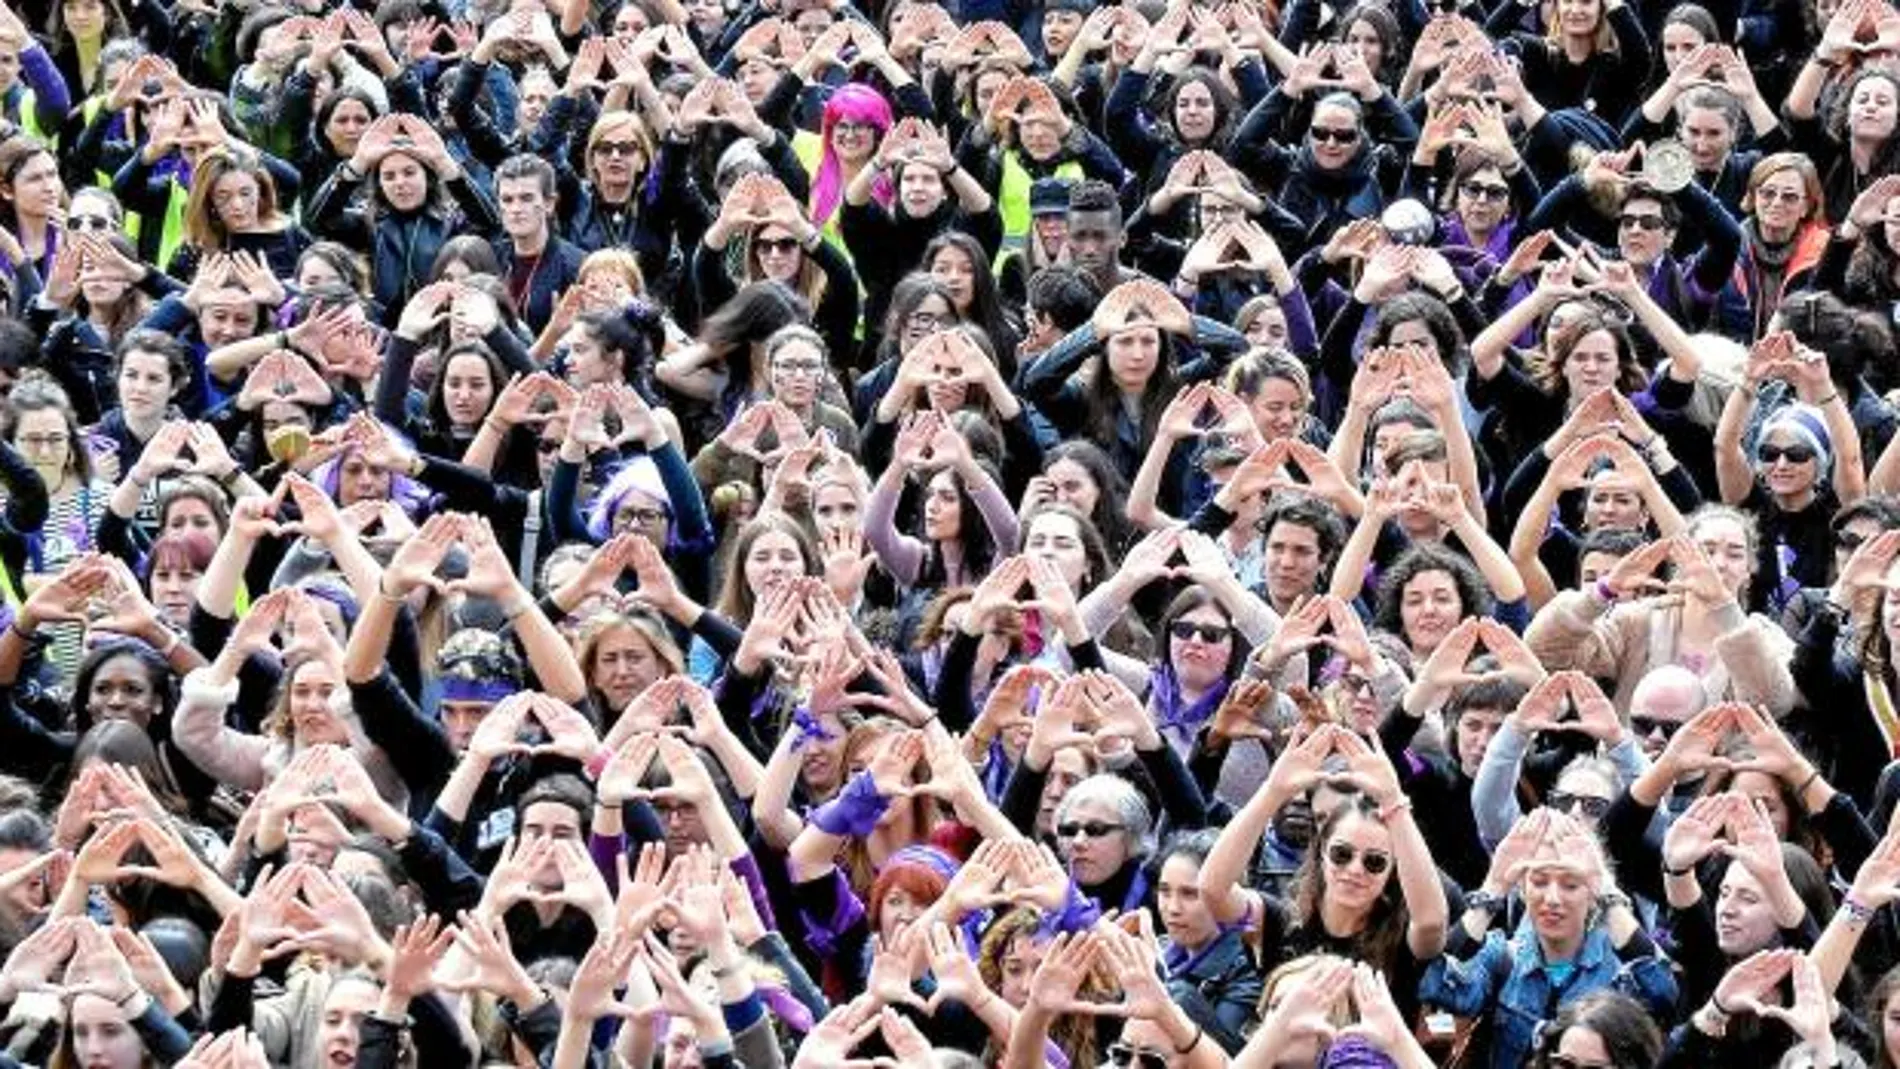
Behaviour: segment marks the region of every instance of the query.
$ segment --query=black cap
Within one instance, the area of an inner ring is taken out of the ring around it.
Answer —
[[[1073,182],[1065,178],[1050,177],[1035,180],[1031,185],[1029,199],[1031,216],[1066,214]]]

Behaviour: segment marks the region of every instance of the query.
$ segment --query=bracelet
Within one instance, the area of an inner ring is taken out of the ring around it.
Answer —
[[[1841,908],[1848,916],[1850,921],[1856,925],[1863,926],[1871,921],[1877,911],[1876,907],[1869,906],[1861,902],[1850,894],[1843,897]]]
[[[1696,867],[1694,863],[1682,869],[1675,869],[1670,867],[1665,863],[1662,868],[1662,870],[1665,876],[1678,878],[1690,875],[1694,872]]]
[[[1837,390],[1826,397],[1813,402],[1816,408],[1823,407],[1840,399],[1840,392]]]
[[[1194,1050],[1201,1042],[1205,1034],[1204,1027],[1197,1023],[1195,1034],[1187,1044],[1175,1049],[1175,1055],[1184,1056]]]
[[[1614,605],[1618,599],[1615,592],[1605,578],[1599,577],[1595,584],[1595,593],[1598,598],[1607,605]]]
[[[1797,799],[1803,798],[1809,788],[1820,776],[1820,772],[1818,768],[1813,768],[1806,779],[1798,786],[1796,791]]]
[[[388,603],[399,605],[405,600],[402,596],[392,595],[387,592],[383,577],[379,576],[376,590],[376,594],[378,598]]]
[[[1376,815],[1380,822],[1384,823],[1400,813],[1411,810],[1414,806],[1412,801],[1409,797],[1400,796],[1399,798],[1388,804],[1379,808]]]

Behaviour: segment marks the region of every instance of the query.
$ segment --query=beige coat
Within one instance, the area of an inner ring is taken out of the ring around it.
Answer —
[[[1654,667],[1677,662],[1676,640],[1682,623],[1679,607],[1659,607],[1647,600],[1607,607],[1589,592],[1568,591],[1559,594],[1538,613],[1524,636],[1527,645],[1549,671],[1574,669],[1598,679],[1614,679],[1613,702],[1626,718],[1637,683]],[[1778,718],[1794,706],[1797,692],[1789,669],[1795,643],[1774,621],[1760,615],[1746,615],[1733,606],[1714,645],[1715,659],[1700,672],[1708,702],[1735,701],[1762,706]]]

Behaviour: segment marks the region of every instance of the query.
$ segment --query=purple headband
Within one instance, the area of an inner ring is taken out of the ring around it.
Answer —
[[[926,868],[943,877],[946,881],[954,877],[958,869],[957,863],[943,851],[933,847],[921,845],[912,845],[900,849],[888,859],[885,868],[907,864]]]
[[[441,701],[497,703],[519,692],[518,684],[506,679],[468,679],[455,674],[450,674],[441,680]]]

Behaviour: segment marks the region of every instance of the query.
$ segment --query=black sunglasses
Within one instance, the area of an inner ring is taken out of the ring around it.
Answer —
[[[1659,231],[1665,229],[1666,223],[1661,215],[1633,214],[1627,214],[1619,217],[1618,222],[1620,227],[1626,229],[1633,228],[1645,231]]]
[[[1168,1063],[1165,1055],[1148,1048],[1137,1048],[1118,1041],[1108,1048],[1108,1056],[1111,1064],[1125,1068],[1138,1065],[1141,1069],[1166,1069]]]
[[[1358,130],[1353,128],[1328,128],[1315,126],[1309,128],[1309,134],[1315,142],[1330,142],[1340,144],[1351,144],[1357,141],[1360,135]]]
[[[1795,464],[1805,463],[1815,459],[1815,451],[1807,445],[1797,443],[1784,446],[1764,443],[1757,447],[1757,458],[1763,464],[1771,464],[1783,459]]]
[[[1468,182],[1460,185],[1460,190],[1463,194],[1475,200],[1499,202],[1507,200],[1510,195],[1510,187],[1505,185],[1496,185],[1474,182]]]
[[[1189,621],[1177,621],[1170,625],[1169,632],[1173,637],[1184,641],[1197,638],[1205,643],[1214,644],[1226,640],[1232,633],[1231,626],[1224,624],[1199,624]]]
[[[788,238],[778,239],[755,239],[753,245],[760,253],[789,254],[800,246],[796,238]]]
[[[1631,729],[1639,736],[1646,738],[1660,733],[1663,739],[1671,738],[1681,726],[1681,721],[1660,719],[1632,714],[1630,718]]]
[[[1351,864],[1355,858],[1359,859],[1363,869],[1368,875],[1377,876],[1385,873],[1392,863],[1391,855],[1383,851],[1368,849],[1362,850],[1344,842],[1335,842],[1328,845],[1325,852],[1326,860],[1335,867],[1343,869]]]
[[[1098,821],[1060,823],[1055,830],[1059,839],[1072,839],[1082,836],[1095,839],[1103,839],[1124,829],[1121,824]]]
[[[1592,796],[1579,795],[1561,791],[1552,791],[1548,797],[1550,808],[1565,812],[1579,811],[1588,819],[1594,821],[1601,820],[1607,813],[1611,805],[1611,799]]]

